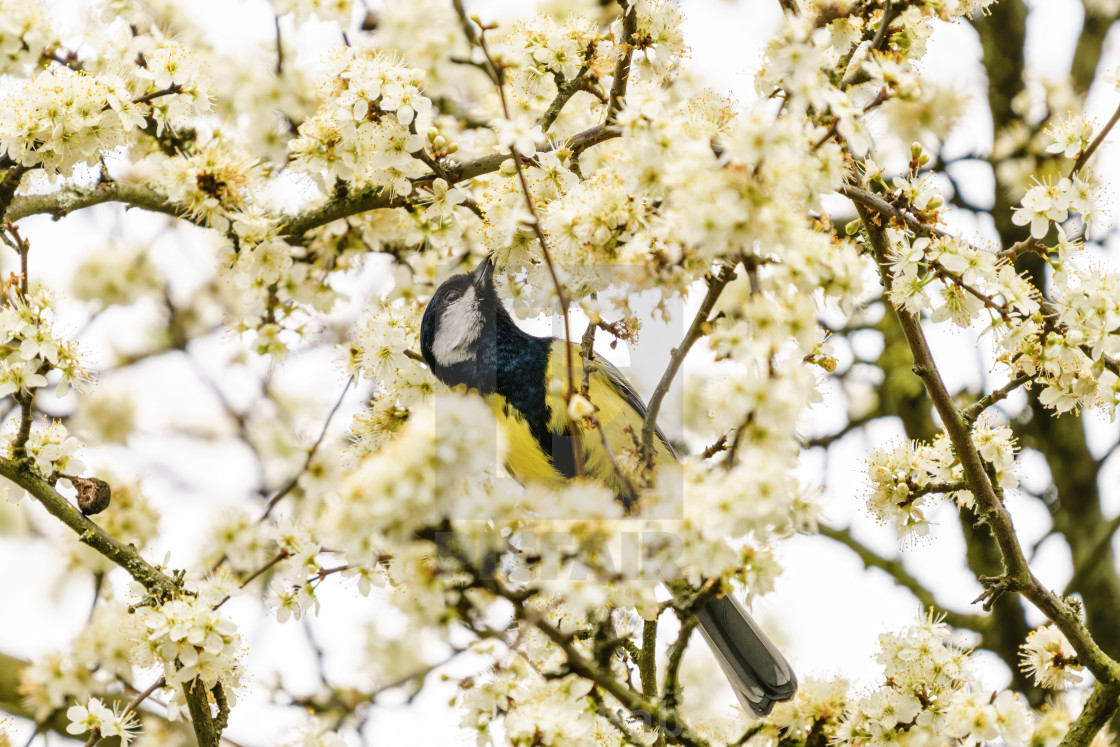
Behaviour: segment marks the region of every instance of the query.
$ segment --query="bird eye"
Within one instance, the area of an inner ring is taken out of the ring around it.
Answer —
[[[458,290],[449,290],[446,295],[446,303],[453,303],[458,300],[462,297],[462,292]]]

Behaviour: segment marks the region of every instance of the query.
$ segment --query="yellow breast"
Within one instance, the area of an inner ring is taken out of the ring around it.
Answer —
[[[585,429],[577,425],[584,476],[609,486],[626,504],[635,498],[632,486],[640,484],[650,476],[627,472],[636,461],[631,458],[638,450],[643,415],[634,406],[642,407],[615,367],[597,360],[589,380],[589,399],[598,408],[595,417],[601,428]],[[540,481],[558,488],[567,483],[567,478],[554,468],[551,458],[534,437],[525,418],[500,395],[492,394],[486,397],[508,442],[507,469],[520,482]],[[550,381],[545,382],[547,407],[549,414],[548,431],[565,437],[571,433],[571,423],[562,393],[567,389],[568,360],[562,341],[556,340],[551,350],[549,366]],[[676,460],[671,450],[659,437],[655,440],[653,460],[655,465]],[[583,378],[583,367],[578,348],[572,345],[573,383],[578,390]]]

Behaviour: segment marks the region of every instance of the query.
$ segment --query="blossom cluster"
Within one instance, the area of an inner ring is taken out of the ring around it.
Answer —
[[[206,567],[231,571],[245,579],[241,584],[230,587],[221,576],[209,578],[205,583],[233,595],[242,593],[248,581],[265,569],[269,570],[266,606],[274,610],[280,623],[292,618],[299,620],[306,611],[318,612],[319,602],[315,594],[315,588],[321,568],[319,560],[321,545],[308,521],[282,515],[274,521],[251,516],[246,511],[229,511],[210,529],[201,558]],[[310,511],[321,507],[321,502],[306,506]]]
[[[573,14],[561,22],[547,14],[539,14],[529,22],[517,24],[503,40],[505,46],[518,52],[514,65],[509,72],[509,83],[515,90],[524,92],[534,97],[542,94],[555,95],[555,81],[565,82],[573,80],[582,67],[594,68],[589,77],[593,80],[603,73],[610,61],[607,55],[596,55],[599,39],[599,29],[591,19]]]
[[[966,327],[983,320],[995,333],[999,358],[1015,375],[1026,375],[1042,387],[1040,402],[1061,412],[1097,405],[1112,413],[1120,396],[1120,343],[1112,332],[1120,319],[1116,274],[1082,261],[1079,240],[1071,238],[1061,224],[1073,209],[1087,222],[1096,211],[1097,184],[1078,175],[1031,187],[1013,217],[1014,223],[1031,226],[1033,241],[1046,236],[1055,222],[1056,246],[1041,248],[1055,271],[1050,303],[1044,308],[1037,288],[1015,270],[1009,255],[999,255],[942,234],[917,236],[895,228],[885,229],[890,242],[891,301],[895,306],[916,314],[932,308],[931,320]],[[869,160],[863,165],[863,180],[870,190],[886,190],[890,198],[907,205],[913,213],[934,220],[941,197],[935,187],[924,177],[895,178],[891,189],[883,181],[881,168]],[[915,159],[927,159],[919,145],[914,148]]]
[[[572,676],[551,680],[542,677],[532,669],[530,662],[516,658],[496,676],[463,694],[461,706],[463,727],[477,731],[479,744],[494,744],[494,728],[502,715],[501,730],[512,745],[574,745],[592,747],[614,736],[613,730],[601,722],[605,719],[596,716],[596,710],[590,698],[590,683]]]
[[[78,164],[95,165],[103,153],[110,152],[124,145],[129,132],[143,123],[141,108],[131,103],[132,96],[125,81],[119,77],[85,75],[64,69],[51,68],[38,74],[15,95],[10,94],[0,100],[0,146],[8,157],[26,167],[41,166],[49,171],[69,176]]]
[[[51,67],[38,73],[23,86],[0,99],[0,147],[9,158],[26,167],[42,167],[51,173],[70,176],[78,164],[97,165],[100,159],[125,145],[133,131],[143,127],[148,117],[152,117],[158,132],[181,125],[190,114],[210,110],[209,83],[206,71],[191,50],[171,41],[150,52],[141,68],[94,74],[73,71],[65,67]]]
[[[952,644],[950,629],[931,614],[901,632],[881,634],[877,661],[885,667],[883,683],[864,695],[848,694],[844,681],[806,683],[791,702],[779,704],[764,723],[758,736],[747,744],[760,745],[772,742],[778,735],[806,738],[811,732],[820,732],[836,743],[855,745],[895,744],[919,745],[951,740],[964,744],[1002,743],[1016,747],[1023,747],[1034,737],[1031,711],[1019,694],[1008,691],[993,693],[982,689],[970,670],[969,653]]]
[[[397,0],[383,4],[376,15],[377,25],[368,39],[368,48],[397,50],[413,67],[425,70],[425,86],[432,98],[463,97],[468,100],[477,101],[493,91],[492,82],[477,70],[466,68],[453,60],[469,59],[472,53],[454,6],[439,0]]]
[[[283,622],[289,619],[300,619],[305,612],[310,611],[317,615],[319,610],[319,601],[315,595],[315,585],[309,577],[320,569],[317,558],[322,548],[308,522],[282,517],[272,531],[282,561],[273,567],[273,575],[270,581],[270,591],[265,601],[267,606],[275,610],[278,621]]]
[[[646,66],[654,76],[663,76],[672,71],[687,50],[682,29],[684,18],[678,5],[668,0],[638,0],[629,6],[627,12],[636,14],[634,36],[635,58],[639,67]],[[622,21],[616,22],[615,33],[619,33]]]
[[[900,539],[910,536],[923,536],[929,532],[930,525],[925,513],[932,497],[941,494],[963,507],[975,507],[975,496],[965,483],[963,470],[947,434],[941,433],[930,443],[908,441],[874,448],[867,459],[867,475],[872,486],[866,503],[872,515],[880,521],[894,526]],[[981,423],[972,431],[972,438],[981,456],[994,472],[996,490],[1015,489],[1019,484],[1016,472],[1016,445],[1013,433],[1007,426]]]
[[[1012,221],[1015,225],[1030,226],[1032,238],[1042,239],[1049,233],[1051,224],[1063,224],[1071,211],[1078,213],[1086,225],[1095,219],[1099,210],[1095,193],[1096,182],[1090,177],[1076,174],[1071,177],[1063,177],[1054,182],[1041,183],[1028,189],[1021,201],[1021,206],[1013,212]]]
[[[56,395],[62,397],[72,387],[83,389],[90,375],[83,364],[77,343],[62,336],[55,330],[52,294],[44,286],[32,286],[27,293],[17,292],[0,307],[0,338],[4,339],[4,356],[0,363],[0,395],[18,394],[25,395],[48,384],[47,374],[53,370],[59,373]]]
[[[173,689],[173,699],[169,707],[169,717],[174,719],[185,707],[184,687],[188,688],[197,677],[208,691],[220,682],[231,700],[243,672],[242,651],[243,644],[235,624],[213,609],[218,600],[198,595],[184,595],[155,606],[137,608],[136,614],[146,629],[146,637],[138,644],[135,654],[138,664],[143,667],[155,666],[162,669],[166,684]]]
[[[895,305],[915,313],[932,307],[931,320],[938,323],[947,321],[965,329],[978,320],[986,319],[991,326],[1002,326],[1013,314],[1018,318],[1029,318],[1040,309],[1038,293],[1028,281],[1017,273],[1010,263],[997,257],[995,253],[979,249],[947,237],[911,237],[893,229],[888,229],[888,236],[892,241],[891,265],[893,277],[890,298]]]
[[[359,186],[371,185],[385,188],[395,195],[406,196],[412,193],[412,179],[425,172],[424,164],[413,155],[424,150],[426,142],[416,131],[430,122],[431,102],[423,93],[423,71],[407,67],[400,61],[383,53],[373,54],[343,47],[330,61],[319,87],[320,106],[316,113],[300,125],[298,138],[290,144],[294,167],[314,177],[328,187],[337,179]]]
[[[24,66],[38,62],[38,58],[42,51],[52,44],[54,37],[45,8],[39,0],[4,0],[0,5],[0,74],[19,73]]]
[[[477,478],[499,458],[498,430],[489,409],[479,398],[443,395],[411,413],[405,426],[379,453],[368,455],[345,480],[336,499],[328,503],[322,521],[325,543],[363,562],[372,553],[380,552],[397,543],[408,541],[417,529],[436,526],[445,518],[455,515],[456,503],[465,499],[464,480]]]
[[[69,433],[65,426],[60,421],[46,421],[41,427],[32,427],[25,448],[27,454],[40,474],[47,476],[62,474],[77,474],[85,471],[85,465],[75,456],[81,447],[80,441]],[[9,446],[9,451],[14,450],[18,434],[7,433],[3,435]],[[70,483],[68,477],[62,477],[59,481],[64,487]]]
[[[199,114],[211,111],[211,82],[209,68],[204,59],[191,49],[177,42],[165,41],[144,56],[143,62],[134,73],[140,94],[154,96],[150,102],[152,116],[156,123],[157,136],[166,128],[178,128],[183,126],[191,114]]]

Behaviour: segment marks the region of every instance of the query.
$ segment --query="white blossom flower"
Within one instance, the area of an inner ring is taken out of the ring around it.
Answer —
[[[498,150],[503,153],[508,153],[514,150],[523,157],[528,157],[533,155],[537,152],[538,144],[544,141],[545,137],[541,127],[528,114],[518,113],[511,119],[497,119],[492,122],[498,137]]]
[[[1063,689],[1082,680],[1083,665],[1078,663],[1076,653],[1064,635],[1053,625],[1046,625],[1029,633],[1020,653],[1021,659],[1020,666],[1023,671],[1033,676],[1035,683],[1041,687],[1057,689]]]
[[[138,725],[133,714],[124,715],[105,706],[99,698],[90,698],[86,705],[73,705],[67,710],[66,715],[70,722],[66,728],[67,733],[75,735],[82,734],[88,731],[97,730],[102,738],[111,737],[119,737],[122,743],[126,745],[135,737]]]
[[[319,600],[314,594],[314,589],[307,585],[288,586],[282,581],[274,578],[270,583],[269,592],[265,600],[267,606],[275,610],[277,621],[283,623],[290,619],[300,620],[305,611],[311,610],[317,616],[319,609]]]
[[[1030,225],[1032,238],[1039,239],[1044,238],[1052,221],[1061,223],[1068,216],[1069,202],[1066,193],[1070,186],[1070,180],[1063,178],[1056,183],[1039,184],[1029,189],[1022,199],[1022,207],[1016,208],[1011,221],[1016,225]]]
[[[1085,117],[1070,114],[1066,117],[1052,124],[1047,128],[1046,133],[1055,141],[1046,147],[1046,151],[1052,153],[1060,153],[1067,158],[1076,158],[1088,147],[1093,137],[1093,123]]]

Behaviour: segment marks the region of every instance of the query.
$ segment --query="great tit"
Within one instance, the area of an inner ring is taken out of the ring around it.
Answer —
[[[453,275],[441,284],[426,307],[422,320],[420,340],[422,357],[438,379],[449,386],[464,385],[479,392],[490,405],[507,441],[506,469],[521,482],[539,481],[559,487],[577,475],[572,427],[562,390],[550,385],[554,380],[566,382],[569,362],[564,340],[532,336],[516,326],[494,289],[492,260],[488,255],[471,273]],[[796,677],[785,658],[732,594],[710,598],[696,613],[697,623],[743,707],[761,717],[769,713],[775,703],[790,699],[796,690]],[[603,435],[590,432],[580,435],[578,448],[584,477],[599,481],[612,489],[627,508],[636,498],[631,481],[623,476],[612,455],[632,449],[647,411],[640,397],[616,367],[594,354],[589,394]],[[655,461],[678,458],[663,433],[656,429]],[[584,366],[576,348],[572,350],[573,381],[582,382]]]

